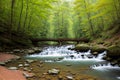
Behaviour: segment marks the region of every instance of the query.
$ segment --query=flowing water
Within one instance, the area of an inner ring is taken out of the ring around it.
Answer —
[[[71,45],[65,45],[63,46],[53,46],[45,47],[42,52],[38,54],[28,55],[27,58],[32,59],[37,59],[41,60],[45,62],[47,67],[52,68],[56,67],[60,67],[62,71],[63,70],[69,70],[74,73],[79,73],[86,74],[98,77],[99,78],[102,80],[120,80],[120,67],[116,66],[111,66],[109,62],[103,60],[102,58],[106,55],[106,51],[102,53],[101,52],[98,56],[94,56],[90,53],[90,49],[88,52],[78,52],[71,50],[69,50],[69,48],[73,48],[75,46]],[[82,72],[80,71],[83,70]]]

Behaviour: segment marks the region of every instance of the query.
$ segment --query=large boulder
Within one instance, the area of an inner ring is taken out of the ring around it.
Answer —
[[[120,46],[115,45],[111,45],[113,46],[108,47],[108,51],[107,56],[112,57],[120,57]]]
[[[107,50],[105,46],[101,45],[96,45],[92,47],[91,46],[91,51],[92,53],[96,52],[101,53]]]
[[[77,44],[74,49],[74,50],[82,52],[86,52],[86,51],[90,50],[90,46],[87,44]]]

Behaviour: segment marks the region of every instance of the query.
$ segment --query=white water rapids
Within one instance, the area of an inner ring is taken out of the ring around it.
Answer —
[[[87,52],[77,52],[73,50],[69,50],[68,48],[74,48],[74,46],[72,45],[68,45],[70,46],[62,46],[58,47],[54,46],[55,47],[49,46],[51,47],[45,47],[41,53],[37,54],[30,55],[27,57],[36,58],[40,58],[44,59],[45,62],[57,62],[72,61],[88,61],[101,62],[105,60],[101,59],[106,55],[107,52],[105,51],[102,53],[98,54],[98,56],[95,56],[91,54],[90,50]],[[101,70],[114,69],[120,69],[120,67],[116,66],[109,65],[111,64],[109,63],[105,64],[101,64],[97,65],[96,64],[89,67],[96,70],[100,70],[103,71]]]

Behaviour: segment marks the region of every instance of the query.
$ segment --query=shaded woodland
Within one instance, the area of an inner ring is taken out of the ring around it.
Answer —
[[[10,45],[15,46],[16,44],[20,44],[30,46],[31,42],[29,38],[51,38],[55,39],[60,38],[78,38],[76,39],[83,38],[88,38],[91,40],[97,39],[99,38],[104,39],[108,39],[119,33],[120,27],[120,0],[0,0],[0,45],[3,46]]]

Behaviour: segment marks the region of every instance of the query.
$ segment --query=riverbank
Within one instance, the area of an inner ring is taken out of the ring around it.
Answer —
[[[95,40],[91,41],[93,42],[85,43],[81,43],[77,44],[73,50],[79,51],[81,52],[84,51],[82,52],[86,51],[91,50],[91,52],[93,55],[97,55],[102,52],[107,51],[107,53],[103,59],[104,59],[110,62],[113,66],[117,64],[119,67],[120,65],[120,34],[119,33],[115,35],[111,38],[107,39],[105,39],[99,38]]]
[[[35,75],[32,73],[30,73],[26,71],[21,70],[16,67],[7,67],[7,64],[12,63],[14,61],[15,61],[19,60],[20,58],[20,57],[15,55],[6,53],[4,52],[5,53],[0,53],[0,80],[27,80],[26,77],[31,77]],[[14,62],[16,63],[18,62]]]
[[[102,80],[101,78],[93,75],[87,74],[85,73],[93,71],[90,67],[90,66],[83,67],[84,63],[83,62],[81,66],[81,64],[79,61],[80,65],[76,67],[74,63],[71,66],[71,63],[65,62],[65,64],[62,64],[58,62],[58,63],[57,65],[54,61],[52,65],[52,63],[47,63],[40,60],[36,58],[32,60],[33,59],[28,59],[26,58],[22,55],[21,54],[22,58],[15,60],[14,59],[11,61],[5,64],[4,67],[8,68],[6,69],[11,69],[23,71],[28,71],[26,72],[32,73],[32,77],[27,75],[26,74],[26,79],[29,80],[40,80],[38,79],[43,80],[62,80],[60,79],[65,80],[69,80],[68,78],[74,78],[70,80],[79,80],[79,79],[84,80],[84,79],[91,80]],[[24,50],[20,49],[21,50],[17,49],[16,49],[12,52],[17,52],[15,53],[11,53],[14,54],[19,54],[22,52],[20,51],[26,52],[26,50],[29,52],[29,50],[31,51],[31,50],[33,51],[33,48],[29,48],[31,49],[22,49]],[[49,74],[49,70],[59,70],[59,73],[54,75],[55,74]],[[61,51],[62,49],[64,52],[65,47],[64,49],[65,45],[63,48],[61,45],[61,47]],[[21,72],[23,73],[22,76],[24,73],[24,78],[26,73],[23,72]],[[60,46],[55,46],[59,48],[58,49],[59,51],[60,49],[59,49]],[[55,49],[56,50],[56,48],[53,49],[53,53]],[[68,51],[68,47],[66,47],[66,48]],[[25,53],[21,53],[24,54],[25,56]],[[51,47],[52,49],[53,47],[53,46]],[[75,63],[78,64],[78,62]],[[33,54],[35,53],[31,53]],[[75,54],[77,54],[76,52]]]
[[[4,53],[4,55],[2,55],[2,52],[0,57],[2,57],[1,60],[2,58],[1,62],[4,61],[2,62],[11,61],[4,64],[2,65],[4,66],[0,66],[1,73],[0,76],[0,80],[4,79],[5,80],[38,80],[36,79],[40,80],[38,79],[43,80],[59,80],[63,79],[64,80],[68,80],[68,78],[73,78],[69,80],[75,80],[73,79],[77,80],[81,79],[94,80],[101,80],[96,77],[91,75],[83,74],[85,71],[89,71],[91,69],[87,67],[81,68],[80,68],[78,72],[75,72],[73,69],[72,71],[69,65],[66,65],[66,68],[61,68],[63,67],[56,65],[55,67],[55,65],[47,67],[49,66],[46,63],[39,60],[32,60],[26,59],[22,57],[23,58],[16,59],[16,56],[14,55]],[[50,74],[47,72],[51,69],[56,69],[60,70],[60,73],[56,75],[52,74]],[[24,71],[27,72],[29,72],[31,76],[27,75],[29,74],[24,73]],[[3,75],[8,75],[6,76],[1,76]],[[20,79],[15,79],[18,77]],[[15,75],[15,76],[12,75],[16,74]],[[11,59],[13,60],[10,60]]]

